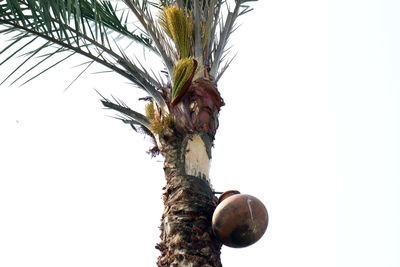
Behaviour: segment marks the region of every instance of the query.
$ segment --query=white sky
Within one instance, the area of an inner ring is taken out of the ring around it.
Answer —
[[[242,20],[242,25],[231,40],[238,55],[219,85],[226,104],[221,113],[219,131],[216,138],[211,174],[214,187],[219,191],[234,189],[256,196],[264,202],[270,214],[270,225],[264,237],[253,246],[243,249],[222,248],[223,266],[288,267],[351,267],[400,266],[400,197],[400,106],[400,2],[379,0],[303,0],[254,2],[255,11]],[[0,86],[0,266],[9,267],[35,266],[48,267],[154,266],[159,253],[153,248],[158,241],[160,217],[162,212],[161,189],[164,184],[161,158],[151,159],[145,152],[151,145],[149,141],[128,127],[106,116],[115,114],[101,109],[94,87],[105,95],[113,94],[132,104],[142,94],[115,75],[86,75],[67,91],[63,91],[78,70],[69,67],[84,60],[77,58],[23,87]],[[0,66],[1,77],[10,70],[13,65]]]

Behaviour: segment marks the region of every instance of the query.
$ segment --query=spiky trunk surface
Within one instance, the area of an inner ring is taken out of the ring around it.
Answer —
[[[157,263],[160,267],[172,266],[211,267],[217,267],[221,266],[220,255],[221,244],[212,233],[211,222],[212,215],[217,203],[217,200],[213,193],[208,177],[209,160],[211,156],[211,148],[212,142],[207,134],[187,134],[163,144],[162,154],[165,156],[164,170],[167,184],[164,189],[163,199],[165,208],[162,216],[161,225],[161,241],[156,247],[162,252]]]

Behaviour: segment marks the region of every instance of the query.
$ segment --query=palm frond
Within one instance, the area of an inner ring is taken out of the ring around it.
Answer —
[[[26,47],[35,41],[39,37],[34,37],[36,38],[33,38],[27,42],[21,47],[17,48],[14,52],[1,62],[0,65],[2,65],[17,54],[21,51]],[[18,38],[12,43],[3,50],[0,53],[0,55],[4,52],[9,48],[13,46],[18,42],[22,40],[22,39],[26,37],[26,35],[23,35]]]
[[[110,109],[117,111],[122,114],[126,117],[125,119],[135,124],[137,124],[147,128],[148,130],[150,127],[150,122],[146,116],[129,108],[126,104],[119,100],[113,97],[114,101],[114,102],[108,99],[103,96],[98,92],[97,93],[101,96],[102,100],[101,101],[104,106]]]
[[[224,52],[227,43],[230,36],[232,32],[235,21],[239,15],[240,8],[241,6],[242,0],[237,0],[239,1],[236,1],[235,7],[233,11],[229,11],[228,14],[224,23],[221,27],[220,35],[216,49],[213,56],[213,62],[211,68],[210,73],[212,76],[216,76],[218,72],[219,66],[221,62],[221,58]]]
[[[0,84],[1,85],[6,81],[19,69],[27,62],[43,49],[48,46],[49,42],[46,42],[46,43],[40,46],[40,47],[29,53],[28,53],[29,55],[23,62],[8,75]],[[13,84],[15,82],[14,80]]]
[[[29,73],[39,65],[46,61],[52,57],[56,54],[59,54],[63,49],[61,46],[60,48],[51,53],[49,53],[45,55],[43,55],[43,59],[42,59],[23,73],[12,82],[12,84],[14,84]],[[25,84],[28,82],[26,81],[24,84]],[[30,81],[31,79],[27,80]],[[41,72],[40,74],[42,74]]]
[[[172,77],[173,65],[173,57],[172,52],[168,49],[167,42],[163,37],[149,9],[147,4],[150,3],[146,0],[143,0],[141,4],[139,0],[122,0],[127,5],[137,18],[144,29],[144,30],[151,38],[154,43],[156,48],[158,52],[162,58],[169,73],[170,77]]]
[[[87,63],[85,68],[75,77],[65,89],[65,91],[69,89],[67,88],[70,88],[74,82],[78,80],[81,75],[87,71],[90,66],[94,63],[93,59],[91,62]]]
[[[21,68],[27,61],[33,60],[34,56],[40,57],[40,53],[49,48],[49,44],[55,45],[53,52],[46,52],[48,56],[65,51],[62,47],[70,51],[84,56],[122,75],[144,89],[159,102],[162,102],[162,96],[152,87],[159,86],[151,81],[151,89],[143,80],[149,80],[150,76],[131,63],[125,56],[119,52],[111,39],[113,34],[121,35],[137,42],[149,49],[155,51],[150,38],[144,33],[137,35],[127,27],[127,13],[118,16],[116,9],[109,1],[86,0],[3,0],[0,3],[0,27],[4,28],[4,32],[8,33],[13,32],[17,34],[10,38],[13,42],[2,50],[0,54],[10,50],[15,49],[2,63],[2,64],[21,53],[26,48],[36,44],[36,48],[32,49],[24,54],[27,58],[17,69]],[[29,40],[24,45],[14,48],[15,43],[20,43],[24,40]],[[45,40],[46,44],[40,43],[38,46],[36,41],[38,37]],[[17,77],[16,81],[35,69],[31,68],[21,76]],[[3,82],[16,73],[15,69]],[[129,64],[130,68],[126,68]]]
[[[63,58],[59,60],[55,63],[51,65],[45,69],[36,74],[21,84],[21,86],[25,85],[26,84],[32,80],[36,78],[44,73],[48,71],[52,68],[59,64],[68,59],[76,53],[73,52]]]
[[[201,9],[199,0],[193,0],[193,12],[194,16],[193,16],[194,36],[194,54],[195,58],[198,58],[203,65],[203,45],[201,26],[203,22],[201,18]]]

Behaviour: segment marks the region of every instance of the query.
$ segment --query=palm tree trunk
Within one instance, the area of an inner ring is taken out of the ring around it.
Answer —
[[[167,184],[164,189],[163,199],[165,208],[161,220],[161,241],[156,247],[161,251],[161,255],[158,259],[157,266],[166,266],[221,267],[220,254],[221,244],[212,233],[211,222],[212,215],[217,203],[208,178],[208,172],[211,153],[212,139],[204,132],[203,134],[187,134],[183,136],[174,136],[174,140],[162,144],[162,153],[165,158],[164,169]]]

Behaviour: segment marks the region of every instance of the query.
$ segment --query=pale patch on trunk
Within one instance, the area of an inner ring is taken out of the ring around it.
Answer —
[[[164,236],[166,236],[170,235],[170,221],[168,216],[166,217],[165,218],[163,222],[164,226]]]
[[[187,175],[204,177],[209,182],[209,174],[210,160],[207,152],[205,143],[199,135],[195,135],[192,139],[188,141],[186,148],[185,155],[185,171]]]

